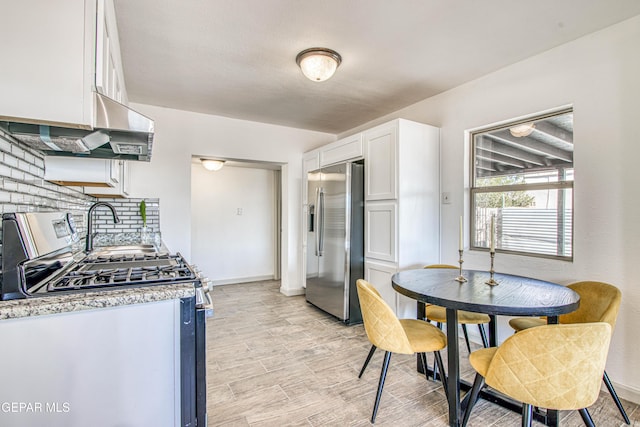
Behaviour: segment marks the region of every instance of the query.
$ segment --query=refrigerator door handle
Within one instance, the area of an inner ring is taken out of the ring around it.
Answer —
[[[324,248],[324,223],[325,219],[324,204],[324,192],[323,188],[319,188],[318,193],[317,210],[316,214],[318,221],[318,225],[316,233],[316,238],[317,248],[316,252],[318,256],[323,256]]]
[[[315,204],[314,215],[313,219],[314,223],[313,225],[314,233],[314,245],[315,257],[319,256],[319,231],[320,205],[320,189],[316,187]]]

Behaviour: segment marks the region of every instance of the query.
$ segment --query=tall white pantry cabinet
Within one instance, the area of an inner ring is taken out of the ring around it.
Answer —
[[[394,273],[405,269],[422,268],[424,265],[439,262],[439,128],[402,119],[397,119],[364,132],[365,158],[365,279],[377,287],[385,301],[396,310],[398,317],[416,317],[416,302],[397,293],[392,287],[391,278]]]
[[[416,302],[397,293],[392,287],[391,278],[394,273],[403,270],[423,267],[428,264],[439,263],[439,128],[402,119],[397,119],[328,145],[334,150],[343,141],[363,141],[365,168],[365,278],[377,288],[387,303],[394,309],[399,317],[416,317]],[[325,147],[305,154],[303,188],[306,189],[306,173],[311,164],[318,164],[319,155]],[[335,161],[347,160],[353,156],[352,150],[345,150],[352,154]],[[304,206],[302,218],[306,218]],[[303,240],[303,252],[306,245]]]

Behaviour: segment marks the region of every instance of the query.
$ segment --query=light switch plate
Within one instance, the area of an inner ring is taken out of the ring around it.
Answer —
[[[442,204],[450,204],[451,202],[451,197],[449,192],[443,192],[442,195]]]

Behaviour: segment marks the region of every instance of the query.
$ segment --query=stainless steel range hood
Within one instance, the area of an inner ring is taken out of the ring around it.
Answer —
[[[95,109],[94,128],[82,125],[41,122],[36,120],[10,118],[0,116],[0,128],[16,139],[48,155],[99,158],[119,158],[125,160],[150,161],[154,134],[154,122],[147,117],[95,91],[94,95]]]

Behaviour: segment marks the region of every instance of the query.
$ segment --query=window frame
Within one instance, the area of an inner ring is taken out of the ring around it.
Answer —
[[[468,132],[470,148],[470,178],[471,182],[469,194],[470,208],[470,227],[469,244],[470,250],[489,252],[489,247],[475,245],[477,232],[476,227],[476,195],[487,193],[498,193],[537,190],[554,190],[559,191],[571,189],[571,202],[570,211],[571,237],[570,241],[571,255],[556,255],[508,249],[495,248],[496,252],[515,255],[550,259],[564,261],[573,262],[575,245],[574,247],[575,213],[574,209],[575,199],[574,183],[575,179],[575,164],[572,160],[574,175],[574,180],[568,181],[557,181],[545,183],[517,184],[476,187],[477,174],[476,165],[476,135],[505,129],[529,122],[543,120],[548,118],[570,113],[573,114],[573,107],[567,107],[560,109],[513,120],[504,121],[499,124],[474,129]]]

